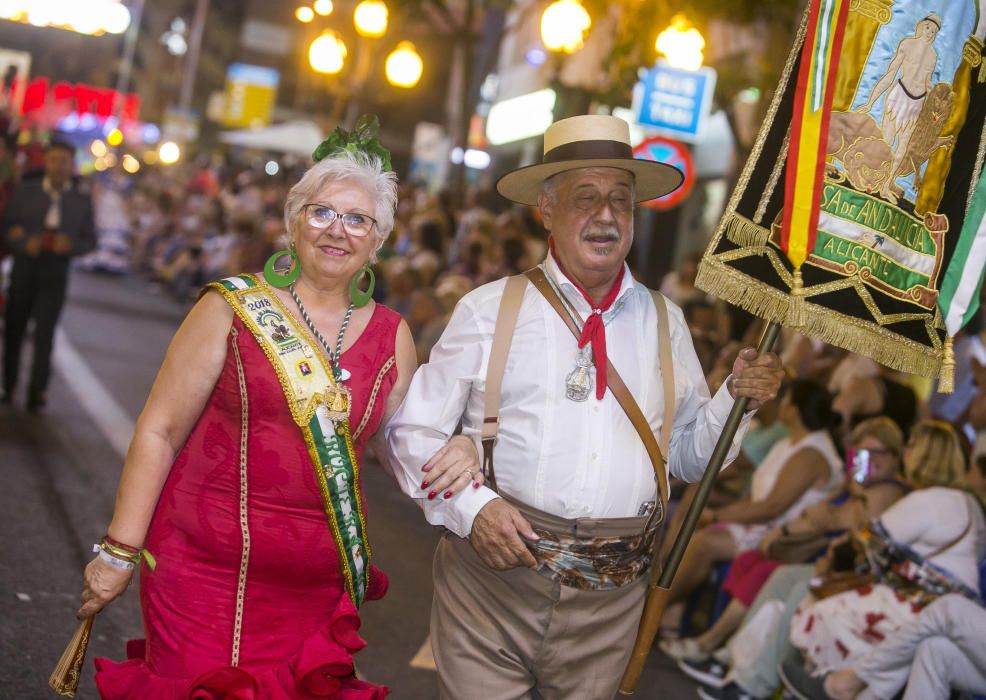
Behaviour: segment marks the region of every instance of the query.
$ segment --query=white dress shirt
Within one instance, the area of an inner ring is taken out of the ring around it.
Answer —
[[[45,216],[43,224],[46,229],[57,230],[61,229],[61,198],[63,193],[71,190],[71,182],[66,182],[60,190],[55,189],[46,176],[42,182],[42,189],[50,197],[50,204]]]
[[[584,403],[566,399],[566,377],[576,367],[577,341],[563,321],[535,287],[527,285],[503,377],[499,437],[493,454],[497,489],[537,509],[566,518],[608,518],[636,516],[657,498],[653,467],[641,439],[610,391],[597,401],[594,388]],[[475,515],[498,494],[487,487],[465,489],[446,501],[442,494],[428,501],[421,468],[449,439],[461,420],[463,434],[473,437],[478,445],[484,413],[485,381],[495,322],[506,280],[502,279],[474,290],[460,301],[427,363],[417,370],[402,405],[390,421],[385,432],[402,489],[422,506],[430,523],[444,526],[464,538],[470,533]],[[669,460],[671,473],[690,482],[701,478],[734,401],[725,386],[712,399],[680,308],[668,303],[671,343],[675,366],[676,414]],[[658,356],[657,316],[649,289],[635,281],[627,268],[615,303],[605,315],[608,357],[625,382],[656,435],[660,435],[663,413],[663,395]],[[591,312],[590,306],[549,255],[543,267],[583,319]],[[734,459],[750,419],[745,416],[727,459]]]

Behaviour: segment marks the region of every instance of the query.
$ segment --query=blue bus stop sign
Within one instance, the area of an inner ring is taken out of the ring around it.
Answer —
[[[674,68],[663,62],[659,63],[647,72],[642,82],[642,97],[636,113],[638,123],[668,137],[687,142],[695,142],[709,113],[717,75],[712,68],[702,68],[696,71],[691,71]]]

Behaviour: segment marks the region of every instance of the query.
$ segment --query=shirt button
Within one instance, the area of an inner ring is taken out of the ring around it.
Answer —
[[[592,459],[595,460],[599,457],[598,456],[597,453],[593,452],[592,455]]]

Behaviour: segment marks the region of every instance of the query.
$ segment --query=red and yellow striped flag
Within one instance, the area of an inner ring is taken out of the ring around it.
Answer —
[[[805,39],[801,56],[787,159],[785,201],[781,240],[781,246],[796,270],[795,296],[801,291],[799,270],[815,244],[824,174],[828,130],[839,60],[851,0],[812,0]]]

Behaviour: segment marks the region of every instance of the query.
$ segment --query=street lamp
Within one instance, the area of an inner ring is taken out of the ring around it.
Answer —
[[[40,27],[56,27],[88,35],[113,34],[123,34],[131,23],[131,11],[118,0],[87,0],[83,3],[79,0],[0,0],[0,19],[7,19]]]
[[[337,74],[342,70],[347,53],[346,46],[338,35],[330,30],[326,30],[311,43],[309,50],[309,62],[312,68],[317,72],[325,74]]]
[[[423,70],[423,62],[414,45],[409,41],[402,41],[387,58],[385,64],[386,75],[389,82],[396,87],[410,88],[415,86],[421,78]]]
[[[557,0],[546,8],[542,16],[540,28],[542,40],[546,48],[552,51],[570,54],[575,53],[583,47],[585,34],[591,26],[591,19],[588,13],[578,0]]]
[[[316,0],[313,4],[313,8],[316,14],[323,16],[328,16],[334,11],[334,5],[332,0]]]
[[[655,47],[658,52],[664,56],[672,67],[688,70],[698,70],[702,65],[704,57],[703,52],[705,41],[701,34],[696,28],[692,27],[683,14],[673,16],[670,26],[660,33],[656,41]]]
[[[300,6],[295,10],[295,15],[298,20],[303,23],[309,23],[313,21],[315,17],[315,12],[312,7],[304,6]]]
[[[361,36],[369,38],[380,38],[386,33],[388,22],[388,8],[382,0],[364,0],[356,6],[354,13],[354,23],[357,31]]]
[[[158,150],[158,158],[160,162],[166,165],[170,165],[176,163],[180,158],[181,153],[180,148],[175,142],[169,141],[162,143]]]

